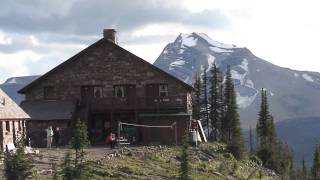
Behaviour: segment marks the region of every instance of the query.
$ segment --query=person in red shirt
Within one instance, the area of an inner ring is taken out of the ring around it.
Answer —
[[[108,135],[107,136],[105,140],[106,143],[109,144],[111,149],[113,149],[115,146],[116,141],[115,140],[115,134],[111,133]]]

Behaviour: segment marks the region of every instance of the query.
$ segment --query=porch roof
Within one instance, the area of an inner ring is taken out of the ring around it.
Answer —
[[[30,101],[26,101],[21,103],[21,107],[29,114],[31,118],[30,120],[66,120],[71,119],[75,109],[75,104],[71,101]]]

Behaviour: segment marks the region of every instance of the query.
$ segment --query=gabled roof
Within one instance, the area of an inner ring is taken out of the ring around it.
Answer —
[[[30,118],[29,115],[20,108],[5,92],[0,89],[0,120],[7,120],[24,119],[28,119]]]
[[[21,107],[30,115],[32,121],[33,120],[67,120],[71,119],[75,109],[75,104],[71,101],[24,101],[21,103]]]
[[[157,67],[153,65],[123,48],[116,44],[104,38],[103,38],[99,40],[86,48],[62,63],[51,70],[45,74],[29,84],[20,90],[18,92],[22,94],[26,92],[28,89],[32,87],[36,84],[44,80],[51,74],[55,73],[57,70],[70,63],[77,60],[77,59],[86,53],[90,52],[88,51],[90,50],[104,43],[105,43],[116,48],[117,48],[125,53],[129,54],[133,56],[138,60],[146,64],[155,70],[163,74],[181,84],[189,90],[193,90],[193,87],[177,78],[164,71]]]

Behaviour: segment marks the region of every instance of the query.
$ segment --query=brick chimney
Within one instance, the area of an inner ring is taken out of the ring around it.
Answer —
[[[104,29],[103,32],[103,37],[108,40],[114,43],[115,43],[116,37],[116,33],[115,29]]]

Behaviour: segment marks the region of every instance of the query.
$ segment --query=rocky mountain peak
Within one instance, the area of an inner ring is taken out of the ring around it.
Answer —
[[[248,48],[222,43],[214,40],[205,34],[193,32],[194,33],[180,34],[174,42],[168,44],[155,62],[154,65],[160,68],[187,83],[192,84],[196,73],[201,73],[205,69],[209,70],[214,62],[219,66],[222,72],[225,72],[228,65],[230,65],[233,79],[235,84],[237,96],[237,100],[240,111],[241,121],[244,126],[255,125],[257,113],[259,108],[259,95],[261,87],[267,89],[268,95],[270,99],[270,106],[276,121],[298,117],[307,117],[311,114],[317,114],[320,118],[320,113],[317,109],[320,105],[314,96],[320,97],[320,74],[311,72],[298,71],[280,67],[270,63],[254,55]]]

